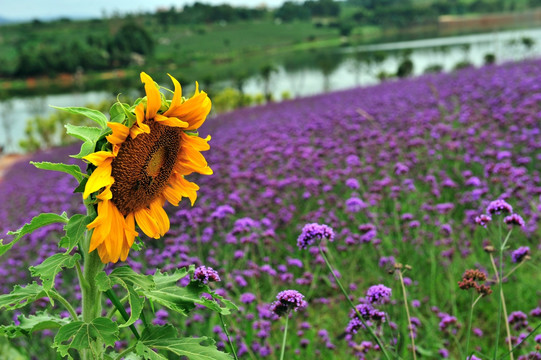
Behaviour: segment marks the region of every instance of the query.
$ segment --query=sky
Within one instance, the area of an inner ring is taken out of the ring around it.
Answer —
[[[102,17],[104,10],[107,14],[111,14],[116,11],[122,13],[131,12],[154,11],[159,8],[168,8],[173,5],[178,8],[187,4],[193,4],[196,0],[90,0],[92,1],[75,0],[0,0],[0,3],[5,3],[0,8],[0,18],[5,18],[15,20],[44,19],[49,19],[57,17],[69,17],[82,18]],[[269,7],[276,7],[282,4],[285,0],[197,0],[204,3],[216,5],[226,3],[235,6],[244,6],[255,7],[264,3]]]

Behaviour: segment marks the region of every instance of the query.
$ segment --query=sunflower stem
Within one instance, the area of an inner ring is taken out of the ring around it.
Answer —
[[[84,255],[84,260],[82,274],[79,274],[80,270],[79,266],[78,272],[80,283],[82,299],[82,318],[85,323],[89,323],[101,315],[101,292],[98,288],[95,280],[98,273],[104,268],[104,264],[102,263],[97,251],[88,252],[92,231],[87,231],[86,235],[80,245]],[[83,360],[93,359],[93,355],[90,350],[83,350],[81,355]]]

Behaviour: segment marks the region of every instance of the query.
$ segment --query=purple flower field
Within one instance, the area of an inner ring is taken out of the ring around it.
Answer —
[[[334,235],[332,241],[322,240],[322,248],[336,268],[336,275],[347,288],[358,310],[395,354],[411,359],[410,335],[414,337],[418,356],[424,359],[465,358],[469,313],[476,288],[491,293],[480,298],[474,310],[469,351],[480,359],[492,358],[498,320],[498,287],[490,247],[498,247],[508,228],[513,228],[503,255],[503,287],[509,319],[502,318],[499,355],[507,353],[504,321],[509,323],[516,359],[539,359],[540,329],[527,336],[541,321],[540,221],[541,209],[541,60],[464,70],[452,74],[427,76],[236,111],[209,119],[199,134],[212,134],[211,148],[205,155],[215,175],[196,178],[201,188],[194,208],[184,199],[179,208],[169,207],[172,229],[162,240],[143,239],[144,249],[131,252],[126,264],[150,274],[158,267],[166,271],[194,264],[214,269],[212,286],[241,309],[226,319],[240,359],[278,359],[282,334],[280,318],[269,309],[277,294],[288,289],[299,291],[306,302],[289,319],[288,359],[378,359],[382,354],[349,307],[314,242],[305,240],[307,224],[325,224]],[[85,212],[80,194],[70,194],[76,182],[66,174],[42,171],[24,162],[15,164],[0,183],[0,233],[17,229],[40,212]],[[30,281],[28,267],[57,252],[61,225],[51,225],[26,237],[0,259],[0,291],[7,294],[15,284]],[[183,335],[213,334],[221,348],[229,350],[218,316],[200,308],[186,318],[156,308],[153,323],[174,322]],[[67,156],[78,152],[77,146],[36,153],[30,160],[67,162]],[[18,340],[34,357],[49,344],[46,332],[40,340]],[[75,300],[78,295],[75,275],[57,279]],[[401,266],[411,320],[407,323],[402,286],[394,265]],[[486,279],[464,275],[469,269],[478,269]],[[1,314],[3,325],[11,321],[12,314]],[[30,312],[42,310],[34,304]]]

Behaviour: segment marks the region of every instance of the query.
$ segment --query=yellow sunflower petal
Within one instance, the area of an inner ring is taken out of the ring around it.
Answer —
[[[111,176],[112,167],[111,166],[112,159],[108,158],[100,166],[95,169],[88,180],[83,194],[83,198],[86,199],[92,193],[98,190],[103,187],[106,187],[111,184],[114,180]]]
[[[101,245],[107,236],[110,230],[111,224],[111,217],[109,217],[109,210],[112,205],[110,201],[102,201],[98,203],[98,216],[91,223],[87,225],[87,229],[94,229],[92,235],[90,244],[89,251],[90,252],[97,248],[100,244]]]
[[[159,228],[156,222],[151,215],[149,209],[145,208],[142,208],[134,212],[136,222],[143,232],[148,236],[152,238],[159,238]]]
[[[175,112],[181,105],[182,103],[182,89],[180,84],[174,77],[169,74],[168,74],[172,81],[173,81],[175,89],[174,92],[173,98],[170,105],[169,109],[164,113],[164,116],[170,116],[170,114]]]
[[[111,219],[111,227],[110,232],[108,238],[104,241],[109,257],[109,262],[116,263],[120,257],[120,255],[124,238],[124,233],[125,221],[123,216],[118,210],[115,205],[111,203],[113,205],[109,207],[110,213],[109,215]]]
[[[181,195],[190,199],[192,207],[197,198],[197,190],[199,190],[199,186],[197,184],[187,181],[183,176],[175,174],[175,180],[170,180],[169,184],[172,190],[166,188],[163,195],[173,197],[169,191],[173,191]]]
[[[140,77],[145,86],[145,91],[147,96],[147,100],[146,119],[153,119],[159,110],[161,106],[161,97],[160,93],[153,80],[149,75],[144,72],[141,72]]]
[[[94,165],[96,166],[100,166],[105,160],[114,156],[111,152],[105,151],[100,151],[93,153],[83,157],[83,159],[88,161]]]
[[[144,133],[150,133],[150,127],[146,124],[144,124],[145,116],[144,107],[144,103],[140,103],[136,106],[135,111],[137,121],[137,125],[132,126],[130,130],[130,135],[134,140],[139,134]]]
[[[189,144],[192,147],[198,151],[205,151],[210,149],[210,145],[208,143],[211,139],[210,135],[203,139],[203,138],[197,136],[189,135],[184,132],[181,133],[182,140],[183,140],[185,144]]]
[[[170,226],[170,222],[167,214],[163,208],[163,202],[161,198],[158,198],[150,204],[150,214],[155,220],[158,226],[159,230],[160,236],[162,236],[169,230]]]
[[[110,260],[109,254],[105,245],[104,243],[97,247],[98,253],[102,262],[103,263],[105,264],[111,261]]]
[[[178,106],[170,108],[164,115],[178,118],[189,123],[189,125],[185,130],[193,130],[199,128],[205,120],[211,109],[211,102],[206,93],[204,92],[199,92],[198,87],[193,97],[187,100]]]
[[[120,123],[109,122],[108,121],[107,126],[112,129],[113,133],[110,135],[106,136],[107,141],[112,144],[119,145],[117,144],[122,144],[126,139],[130,132],[128,127]]]
[[[189,124],[174,117],[168,117],[158,114],[157,114],[154,119],[156,121],[163,125],[169,126],[172,127],[178,127],[185,128],[189,126]]]

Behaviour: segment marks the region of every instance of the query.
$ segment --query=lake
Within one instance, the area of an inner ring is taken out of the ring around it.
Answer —
[[[493,32],[480,34],[449,37],[348,47],[316,52],[309,54],[310,61],[300,65],[278,64],[270,79],[270,88],[275,99],[280,99],[285,91],[293,97],[308,96],[330,91],[377,84],[381,73],[393,74],[406,56],[413,62],[413,75],[421,75],[429,66],[438,65],[445,71],[451,71],[457,63],[466,61],[476,66],[484,65],[486,54],[493,54],[497,63],[520,60],[541,56],[541,46],[536,42],[528,48],[521,42],[521,38],[541,39],[541,27],[531,29]],[[0,146],[4,147],[6,152],[21,152],[18,141],[25,137],[26,120],[37,115],[46,116],[55,110],[48,105],[61,106],[81,106],[109,99],[114,102],[112,94],[105,91],[84,92],[20,98],[14,98],[0,102]],[[253,76],[245,82],[244,91],[249,94],[262,93],[264,84],[260,76]],[[215,84],[217,89],[234,85],[229,80]],[[194,90],[189,86],[183,87],[187,95]],[[372,58],[374,53],[385,54],[377,59]]]

